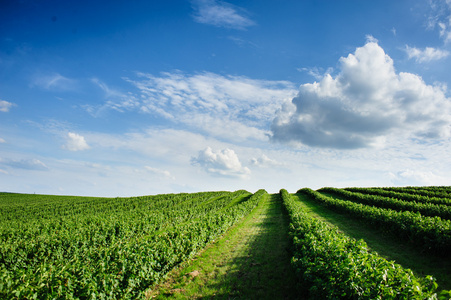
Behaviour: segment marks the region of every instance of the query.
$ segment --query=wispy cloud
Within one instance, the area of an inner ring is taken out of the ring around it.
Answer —
[[[65,145],[63,145],[63,149],[65,149],[71,151],[80,151],[89,149],[90,147],[87,143],[84,137],[76,133],[70,132],[69,132],[66,137],[67,141]]]
[[[269,168],[273,167],[282,166],[283,164],[275,160],[270,158],[263,154],[260,157],[256,158],[252,158],[250,162],[251,162],[252,165],[260,167]]]
[[[294,96],[296,92],[293,83],[286,81],[276,81],[251,79],[243,76],[224,76],[213,73],[206,72],[189,75],[178,71],[163,73],[159,76],[143,73],[137,73],[137,78],[123,78],[137,88],[139,92],[121,92],[97,79],[91,81],[104,91],[106,100],[103,104],[95,106],[88,104],[83,106],[90,114],[96,117],[109,110],[115,110],[119,112],[139,112],[153,115],[169,122],[173,125],[187,127],[192,130],[225,140],[240,142],[247,140],[258,141],[267,141],[269,133],[268,128],[276,110],[281,104]]]
[[[30,170],[34,170],[45,171],[50,169],[44,164],[44,163],[37,159],[23,159],[19,160],[13,159],[0,159],[0,165],[2,165],[14,168]]]
[[[127,111],[134,110],[138,107],[140,103],[133,94],[129,93],[122,92],[109,86],[98,78],[92,78],[91,82],[101,89],[105,93],[106,102],[101,105],[95,106],[88,104],[83,107],[92,115],[96,117],[102,113],[103,111],[111,109],[119,112],[123,112]]]
[[[204,136],[184,130],[167,129],[157,128],[148,128],[138,132],[130,132],[121,135],[93,133],[84,135],[90,140],[93,147],[105,149],[109,152],[123,149],[128,152],[132,151],[148,158],[151,158],[161,162],[172,163],[183,163],[190,159],[191,156],[198,152],[199,147],[206,147],[207,141]]]
[[[429,185],[449,185],[449,178],[438,175],[431,171],[421,171],[409,169],[408,169],[394,173],[389,173],[390,178],[395,185],[403,186],[408,185],[416,185],[420,186]]]
[[[72,90],[77,88],[77,81],[73,79],[68,78],[58,73],[42,74],[44,73],[38,73],[34,75],[32,81],[31,86],[34,86],[49,90]]]
[[[418,62],[420,63],[424,63],[445,58],[449,56],[450,52],[445,50],[442,50],[430,47],[426,47],[426,48],[422,50],[415,47],[412,47],[406,46],[405,51],[407,54],[409,59],[415,59],[417,63]]]
[[[140,73],[138,80],[126,79],[140,90],[140,94],[132,99],[139,99],[139,105],[135,105],[140,111],[158,115],[172,122],[180,123],[207,134],[230,140],[242,141],[247,139],[258,140],[267,140],[267,129],[276,109],[285,101],[295,95],[295,90],[292,83],[284,81],[255,80],[240,76],[222,76],[217,74],[205,72],[199,74],[189,75],[180,72],[164,73],[160,76]]]
[[[230,149],[225,149],[218,151],[214,151],[208,146],[205,150],[199,151],[198,156],[191,159],[192,165],[199,165],[205,169],[209,173],[223,176],[232,177],[237,177],[244,178],[250,175],[250,171],[247,167],[243,167],[238,157],[234,151]]]
[[[9,111],[12,106],[14,106],[14,104],[10,102],[4,100],[0,100],[0,112],[9,112]]]
[[[333,72],[333,68],[328,68],[325,72],[322,68],[314,67],[309,68],[307,67],[303,67],[296,69],[300,72],[305,72],[316,79],[317,80],[319,80],[323,78],[326,74],[330,74]]]
[[[392,33],[395,37],[397,34],[396,27],[395,29],[394,26],[391,30]]]
[[[223,1],[209,0],[193,0],[192,3],[195,10],[194,19],[197,22],[201,23],[215,26],[242,30],[254,25],[256,23],[246,16],[246,12],[242,9],[238,7]]]
[[[91,78],[91,82],[93,83],[100,88],[105,92],[105,97],[109,98],[112,97],[122,97],[123,95],[123,93],[111,88],[105,83],[100,80],[101,79],[95,78]]]
[[[104,92],[103,98],[105,99],[105,102],[98,104],[85,104],[80,106],[92,116],[96,118],[105,115],[103,114],[111,110],[123,113],[124,112],[137,110],[140,106],[140,102],[132,93],[128,92],[123,92],[108,85],[104,82],[97,78],[92,78],[90,81]]]
[[[283,142],[299,142],[306,145],[320,147],[351,149],[373,146],[380,146],[388,135],[397,134],[401,137],[415,137],[422,140],[446,138],[450,137],[451,113],[451,102],[441,87],[428,85],[417,75],[409,73],[396,73],[393,65],[393,61],[376,42],[370,41],[362,47],[356,49],[355,53],[340,59],[340,72],[335,78],[327,73],[319,82],[301,85],[298,95],[291,102],[284,105],[277,115],[272,125],[273,140]]]
[[[258,48],[260,47],[256,44],[252,42],[236,36],[229,36],[228,39],[232,41],[237,45],[240,47],[249,47],[249,46],[253,48]]]
[[[428,27],[432,29],[438,28],[440,37],[447,43],[451,42],[451,1],[447,0],[431,0],[430,3],[432,11],[429,17]]]
[[[149,166],[145,166],[145,169],[151,173],[155,174],[156,175],[161,176],[167,179],[170,179],[175,180],[175,177],[171,175],[171,174],[169,171],[160,169],[158,168],[151,167]]]

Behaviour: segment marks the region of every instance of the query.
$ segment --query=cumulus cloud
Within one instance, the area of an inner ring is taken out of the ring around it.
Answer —
[[[44,163],[37,159],[23,159],[19,160],[9,159],[0,159],[0,165],[8,166],[14,168],[30,170],[34,170],[45,171],[49,169]]]
[[[245,16],[245,11],[238,7],[223,1],[209,0],[196,0],[191,2],[195,10],[194,19],[197,22],[201,23],[215,26],[242,30],[248,27],[255,25],[255,22]]]
[[[230,177],[246,177],[250,174],[250,170],[246,167],[243,167],[238,157],[234,151],[228,148],[218,151],[214,151],[208,146],[205,150],[199,151],[198,156],[191,159],[191,163],[194,165],[199,165],[204,168],[208,172],[213,174],[220,175]]]
[[[443,50],[438,49],[430,47],[427,47],[423,50],[413,47],[406,46],[405,50],[407,54],[409,59],[415,59],[416,61],[417,62],[422,63],[443,59],[441,58],[445,58],[450,55],[449,51]]]
[[[90,147],[87,143],[84,137],[76,133],[69,132],[67,135],[67,141],[65,145],[63,145],[63,148],[70,151],[77,151],[86,150],[90,148]]]
[[[0,101],[0,112],[9,112],[10,109],[14,104],[7,101],[1,100]]]
[[[428,85],[417,75],[409,73],[396,73],[392,60],[376,42],[370,40],[362,47],[356,49],[355,53],[341,58],[339,73],[334,77],[328,73],[318,82],[301,85],[298,95],[292,99],[291,103],[286,103],[278,112],[271,126],[273,140],[281,142],[299,142],[306,145],[320,147],[351,149],[380,145],[389,134],[396,134],[401,138],[408,136],[419,138],[446,138],[450,136],[451,112],[450,99],[446,97],[442,87]]]
[[[149,166],[145,166],[145,169],[151,173],[156,175],[161,176],[166,179],[175,179],[175,177],[171,175],[171,173],[169,171],[156,168],[151,167]]]

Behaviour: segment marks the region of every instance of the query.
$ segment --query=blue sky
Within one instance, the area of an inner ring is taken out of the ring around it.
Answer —
[[[210,0],[176,1],[7,1],[0,3],[0,191],[105,196],[126,196],[163,193],[246,189],[252,192],[262,187],[273,193],[282,188],[294,191],[302,187],[320,187],[432,185],[449,185],[451,181],[451,97],[447,87],[451,84],[451,2],[447,0],[423,1],[217,1]]]

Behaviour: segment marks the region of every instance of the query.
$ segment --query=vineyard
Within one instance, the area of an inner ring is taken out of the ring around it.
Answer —
[[[125,198],[104,198],[0,193],[0,299],[144,299],[157,284],[164,282],[172,271],[192,260],[217,241],[226,238],[224,233],[241,222],[257,208],[265,205],[270,197],[264,189],[253,194],[243,190],[233,191],[171,194]],[[451,187],[395,187],[389,188],[323,188],[316,191],[304,187],[293,195],[282,189],[279,195],[270,196],[282,207],[289,229],[291,268],[297,282],[291,287],[299,299],[451,299]],[[437,260],[445,267],[425,271],[419,266],[411,269],[374,251],[369,240],[350,237],[338,224],[333,224],[329,214],[341,216],[362,227],[370,228],[380,240],[390,239],[413,250],[418,255]],[[263,229],[254,234],[264,235],[268,231]],[[250,265],[259,267],[259,261]],[[280,263],[272,258],[274,264]]]

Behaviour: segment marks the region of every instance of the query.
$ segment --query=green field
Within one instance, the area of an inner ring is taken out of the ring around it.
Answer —
[[[202,299],[449,299],[451,287],[451,187],[405,187],[395,188],[301,189],[293,195],[282,189],[279,194],[269,194],[263,189],[253,194],[246,191],[188,193],[122,198],[106,198],[0,193],[0,299]]]

